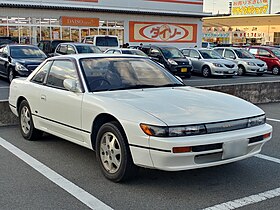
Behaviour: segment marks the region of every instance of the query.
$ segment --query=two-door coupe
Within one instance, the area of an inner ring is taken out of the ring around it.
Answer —
[[[105,176],[116,183],[132,177],[136,174],[138,166],[169,171],[174,171],[213,166],[237,161],[254,155],[260,152],[263,144],[272,138],[272,127],[266,123],[265,113],[259,108],[248,102],[230,95],[186,86],[169,72],[146,57],[130,55],[88,54],[79,54],[53,57],[46,60],[27,78],[19,78],[12,81],[10,88],[9,104],[11,109],[19,118],[21,133],[26,140],[38,140],[43,131],[60,137],[96,151],[96,157]]]

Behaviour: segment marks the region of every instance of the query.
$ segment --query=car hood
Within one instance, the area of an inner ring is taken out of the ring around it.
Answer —
[[[141,110],[159,119],[168,125],[180,125],[215,122],[229,120],[240,119],[263,114],[264,112],[254,105],[246,101],[233,96],[213,91],[205,90],[189,87],[178,87],[174,88],[159,88],[135,90],[114,91],[114,94],[112,91],[103,93],[99,92],[98,95],[102,97],[109,97],[109,101],[113,100],[117,101],[123,105],[133,106],[136,109]]]
[[[18,62],[24,65],[31,64],[37,64],[39,65],[41,63],[46,59],[44,58],[23,58],[25,59],[21,58],[23,59],[14,59],[13,58],[14,62]]]
[[[212,63],[216,63],[230,65],[235,64],[235,63],[229,60],[223,59],[200,59],[203,61]]]

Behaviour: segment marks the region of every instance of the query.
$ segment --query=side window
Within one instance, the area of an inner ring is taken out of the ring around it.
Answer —
[[[151,48],[141,48],[141,52],[142,50],[145,54],[150,55],[150,51],[148,50]]]
[[[190,55],[190,50],[189,49],[186,49],[182,50],[183,55],[187,57],[191,56]]]
[[[60,45],[57,52],[61,54],[65,55],[67,51],[67,45],[61,44],[63,45]]]
[[[52,63],[52,61],[47,61],[49,62],[46,62],[34,76],[31,80],[33,82],[42,84],[44,81],[48,71]]]
[[[116,50],[115,49],[114,54],[120,54],[122,53],[118,50]]]
[[[226,49],[225,52],[225,56],[223,57],[227,58],[234,59],[236,58],[234,52],[232,50],[228,49]]]
[[[259,49],[259,56],[269,57],[270,56],[270,52],[264,49]]]
[[[41,41],[38,45],[39,49],[43,50],[43,43]]]
[[[154,48],[151,48],[150,52],[150,56],[153,57],[157,57],[161,56],[161,54],[158,49]]]
[[[190,50],[190,57],[193,58],[199,58],[200,57],[198,52],[195,50]]]
[[[49,73],[46,84],[49,86],[65,89],[63,85],[64,78],[65,79],[73,79],[77,81],[78,81],[78,78],[75,66],[72,61],[68,60],[58,60],[54,61]]]
[[[223,55],[223,53],[224,49],[215,49],[215,51],[221,55],[222,57]]]
[[[68,44],[67,50],[67,54],[76,54],[76,52],[73,46],[69,45]]]
[[[249,52],[253,54],[253,55],[257,55],[258,49],[254,48],[249,49]]]

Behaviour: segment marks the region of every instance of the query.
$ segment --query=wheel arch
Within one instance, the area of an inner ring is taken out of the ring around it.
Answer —
[[[25,97],[21,96],[17,99],[16,108],[17,108],[17,112],[19,115],[19,108],[22,101],[26,100],[27,102],[27,99]]]
[[[96,139],[98,131],[102,125],[106,123],[111,122],[113,121],[118,123],[121,129],[122,134],[124,135],[125,139],[127,139],[125,132],[123,127],[117,118],[110,114],[106,113],[101,113],[95,118],[92,124],[91,135],[91,141],[93,150],[95,150]]]

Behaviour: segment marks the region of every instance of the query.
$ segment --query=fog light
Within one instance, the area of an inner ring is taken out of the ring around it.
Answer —
[[[174,152],[172,153],[182,153],[191,152],[192,148],[190,147],[173,147],[172,151]]]

